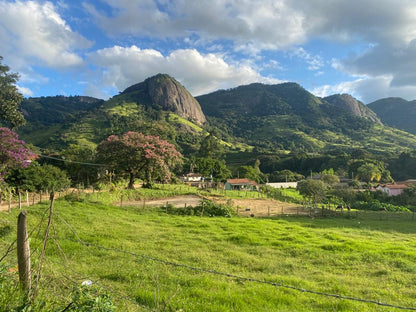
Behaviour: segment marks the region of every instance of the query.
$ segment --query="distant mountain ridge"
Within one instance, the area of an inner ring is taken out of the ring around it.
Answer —
[[[367,106],[371,109],[378,115],[382,122],[389,126],[397,128],[411,133],[416,134],[416,100],[410,101],[401,98],[395,97],[391,97],[378,100],[368,104]]]
[[[416,148],[416,136],[391,128],[384,127],[374,113],[360,102],[349,95],[336,95],[325,98],[316,97],[296,83],[286,83],[271,85],[255,83],[226,90],[221,90],[194,98],[182,85],[173,78],[165,74],[159,74],[127,88],[119,94],[106,101],[87,97],[52,97],[27,99],[22,107],[28,121],[27,126],[20,128],[19,132],[25,140],[38,146],[58,150],[80,142],[89,142],[96,144],[112,134],[118,135],[131,130],[159,136],[177,145],[185,155],[193,155],[198,152],[202,140],[214,127],[223,144],[231,150],[255,150],[269,153],[293,151],[302,152],[323,153],[334,150],[350,151],[357,148],[366,149],[375,153],[398,152]]]

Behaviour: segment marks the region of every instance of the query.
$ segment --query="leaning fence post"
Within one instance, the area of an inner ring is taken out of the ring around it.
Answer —
[[[18,262],[19,280],[21,287],[24,291],[29,291],[31,287],[30,250],[29,246],[29,242],[27,232],[27,213],[25,209],[18,215],[17,234],[17,252]]]

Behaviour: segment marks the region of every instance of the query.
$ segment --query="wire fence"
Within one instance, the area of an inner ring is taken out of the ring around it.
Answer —
[[[104,246],[84,241],[73,227],[58,212],[53,215],[59,219],[64,226],[72,233],[75,239],[68,237],[59,237],[55,222],[51,224],[52,230],[52,234],[50,238],[58,251],[61,261],[55,261],[46,257],[48,262],[58,265],[64,268],[67,274],[59,273],[63,278],[75,286],[80,284],[80,280],[89,280],[120,300],[126,301],[145,311],[156,311],[151,308],[138,302],[129,296],[113,289],[98,279],[88,276],[73,269],[64,249],[61,245],[61,241],[68,240],[79,244],[89,249],[93,248],[113,253],[126,255],[130,257],[138,258],[160,263],[166,266],[177,267],[198,272],[229,278],[243,282],[248,282],[271,286],[271,287],[287,289],[303,293],[307,293],[315,295],[370,304],[383,307],[399,309],[403,310],[416,311],[416,308],[407,306],[397,305],[377,300],[362,298],[334,293],[330,293],[286,284],[282,282],[269,281],[256,278],[243,276],[234,273],[218,271],[213,269],[200,267],[189,264],[172,261],[167,260],[134,251],[125,250],[118,248]],[[49,208],[43,211],[40,222],[29,232],[29,239],[36,236],[38,239],[42,231],[42,226]],[[16,240],[10,244],[5,253],[0,259],[0,262],[10,255],[15,248]],[[41,243],[32,250],[31,257],[34,257],[41,245]],[[66,310],[70,309],[72,302],[66,304]]]

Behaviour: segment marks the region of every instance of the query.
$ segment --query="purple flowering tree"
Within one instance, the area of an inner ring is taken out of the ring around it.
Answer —
[[[153,180],[158,179],[164,181],[169,181],[172,175],[171,170],[174,166],[181,162],[182,158],[182,154],[175,149],[174,145],[156,136],[146,135],[136,132],[128,132],[120,136],[112,135],[102,142],[97,146],[98,157],[99,161],[107,164],[112,168],[129,175],[129,181],[128,188],[133,189],[136,177],[141,177],[144,181],[144,186],[151,186]]]
[[[0,182],[4,181],[4,178],[9,174],[11,169],[26,167],[29,165],[30,161],[34,158],[34,154],[29,151],[24,145],[24,141],[18,139],[18,135],[9,129],[2,127],[0,129]]]

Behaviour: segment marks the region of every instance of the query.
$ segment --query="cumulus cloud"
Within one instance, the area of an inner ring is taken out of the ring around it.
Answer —
[[[121,91],[133,84],[140,82],[149,77],[158,73],[166,73],[178,80],[195,96],[213,91],[232,87],[253,82],[276,83],[281,82],[275,79],[264,77],[248,65],[240,64],[228,64],[221,56],[214,54],[202,54],[193,49],[184,49],[176,50],[165,56],[158,51],[151,49],[141,49],[136,46],[126,47],[115,46],[113,47],[99,50],[93,53],[89,54],[89,58],[95,65],[99,67],[102,77],[101,85],[104,87],[113,87]]]
[[[77,49],[83,49],[88,47],[92,44],[86,39],[72,30],[61,16],[60,16],[52,2],[24,1],[19,1],[12,2],[0,1],[0,49],[10,65],[19,70],[23,70],[28,61],[33,64],[43,65],[54,68],[63,68],[78,65],[82,63],[82,58],[76,52]]]
[[[367,104],[382,98],[391,97],[400,97],[409,100],[415,100],[416,86],[403,86],[395,87],[390,85],[394,77],[390,76],[379,76],[377,77],[364,77],[351,81],[344,82],[334,85],[325,85],[316,88],[310,91],[316,95],[322,97],[328,96],[334,94],[341,94],[345,93],[350,94]]]
[[[100,12],[92,5],[84,2],[84,7],[93,15],[101,26],[109,35],[116,36],[121,34],[139,36],[164,37],[186,37],[190,34],[195,34],[205,39],[225,39],[236,43],[236,47],[253,46],[264,48],[282,48],[303,42],[305,38],[305,33],[303,27],[304,17],[303,13],[293,10],[285,1],[265,0],[219,0],[215,1],[207,0],[196,1],[190,0],[172,1],[127,1],[104,0],[113,9],[110,14]]]
[[[373,82],[388,81],[387,89],[398,90],[407,90],[416,84],[416,27],[416,2],[412,0],[352,0],[348,1],[306,0],[194,0],[165,1],[147,0],[138,2],[126,0],[103,0],[111,8],[110,12],[99,12],[90,4],[84,5],[107,33],[112,36],[125,35],[165,38],[187,38],[191,35],[200,38],[199,42],[205,42],[207,46],[216,40],[226,40],[232,43],[236,52],[253,56],[259,54],[264,50],[284,50],[295,51],[296,56],[307,62],[309,70],[319,70],[325,65],[322,58],[310,54],[300,45],[317,40],[322,40],[345,44],[352,43],[369,46],[366,51],[338,60],[339,65],[336,69],[354,76],[364,76]]]

